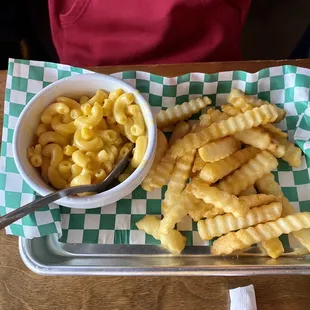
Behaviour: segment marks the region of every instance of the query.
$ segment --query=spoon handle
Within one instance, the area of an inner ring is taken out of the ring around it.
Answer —
[[[85,192],[92,192],[97,193],[105,191],[110,184],[122,173],[128,164],[129,158],[131,154],[130,150],[122,159],[107,177],[104,181],[98,184],[88,185],[82,185],[68,188],[54,192],[44,197],[40,198],[17,209],[7,214],[0,218],[0,230],[11,224],[16,221],[23,217],[48,204],[67,196]]]
[[[44,197],[38,199],[19,208],[7,214],[2,217],[0,217],[0,230],[11,224],[16,221],[25,216],[40,208],[45,206],[50,203],[55,201],[61,198],[66,190],[62,190],[64,191],[60,191],[52,193]]]

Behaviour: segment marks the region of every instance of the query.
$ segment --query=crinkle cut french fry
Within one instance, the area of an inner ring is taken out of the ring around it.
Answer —
[[[280,108],[273,104],[263,100],[255,98],[254,96],[245,95],[245,93],[238,89],[233,89],[229,95],[227,99],[229,103],[233,104],[236,107],[240,108],[243,112],[252,108],[259,107],[263,105],[268,104],[273,105],[276,110],[278,114],[278,118],[274,121],[277,123],[281,121],[285,118],[286,114],[286,112],[284,109]]]
[[[203,123],[206,122],[208,126],[209,125],[212,123],[210,116],[206,113],[205,113],[201,115],[200,114],[199,120],[200,124],[202,121]],[[208,111],[210,110],[214,110],[214,108],[209,108]]]
[[[265,174],[276,168],[278,166],[278,162],[276,158],[271,154],[267,151],[263,151],[258,154],[252,159],[251,159],[239,169],[235,171],[232,175],[230,175],[223,180],[218,183],[217,188],[221,190],[237,196],[242,190],[246,189],[249,185],[253,185],[257,179],[261,178]]]
[[[142,183],[142,188],[147,191],[151,191],[153,189],[150,185],[150,181],[155,172],[156,168],[165,152],[167,151],[168,147],[168,142],[166,137],[162,131],[158,130],[157,131],[157,146],[154,160],[151,168],[148,174]]]
[[[261,178],[255,182],[255,185],[259,191],[267,194],[271,194],[279,196],[283,197],[282,198],[282,216],[290,215],[296,213],[296,209],[292,206],[286,197],[284,197],[283,193],[278,183],[276,182],[272,173],[268,173]],[[310,229],[302,229],[302,230],[295,232],[291,233],[308,251],[310,251]]]
[[[274,238],[269,240],[263,241],[257,245],[262,249],[262,250],[266,252],[267,255],[275,259],[282,255],[284,252],[284,250],[282,242],[277,238]]]
[[[253,147],[247,147],[241,150],[240,150],[226,158],[223,159],[217,162],[211,163],[206,163],[199,175],[200,178],[209,184],[214,183],[233,172],[234,171],[254,157],[261,151]]]
[[[206,162],[215,162],[227,157],[235,152],[241,148],[241,143],[237,140],[232,137],[228,136],[228,137],[223,138],[213,142],[208,143],[200,148],[199,149],[199,154],[202,159]]]
[[[159,233],[163,234],[167,234],[171,230],[174,228],[175,224],[181,221],[183,217],[185,217],[189,212],[195,205],[197,203],[197,199],[194,198],[192,194],[188,193],[186,189],[179,195],[178,199],[175,204],[168,208],[164,217],[161,221],[159,231]]]
[[[171,152],[169,151],[172,149],[168,149],[168,150],[165,154],[161,159],[160,163],[158,164],[154,173],[150,181],[150,184],[151,188],[160,188],[165,185],[171,174],[173,170],[176,160],[176,159],[171,156]]]
[[[308,227],[307,229],[303,229],[299,231],[293,232],[292,234],[300,243],[301,244],[309,251],[310,251],[310,230]]]
[[[277,127],[272,124],[265,124],[260,126],[269,133],[280,137],[286,137],[289,135],[281,130],[281,129]]]
[[[171,155],[172,154],[171,152],[175,143],[171,147],[162,158],[159,164],[157,165],[156,170],[152,177],[150,181],[152,190],[153,189],[162,187],[167,181],[173,169],[175,163],[175,159],[173,159]],[[208,126],[211,121],[209,120],[205,120],[205,121],[201,119],[198,127],[191,131],[195,130],[199,131]],[[176,143],[179,141],[181,140],[177,140]],[[191,152],[192,150],[188,151]]]
[[[196,222],[205,217],[206,217],[207,212],[211,210],[213,207],[213,205],[212,204],[208,204],[203,201],[199,199],[199,201],[193,206],[191,210],[189,210],[189,216]]]
[[[198,232],[200,236],[203,240],[210,240],[216,237],[229,233],[230,231],[234,231],[261,223],[264,223],[269,221],[273,221],[277,219],[281,216],[282,208],[281,202],[274,202],[268,205],[265,205],[251,209],[244,217],[238,218],[234,217],[232,214],[228,214],[220,215],[210,219],[202,220],[198,221]]]
[[[173,147],[179,140],[177,140],[162,158],[159,164],[157,165],[155,173],[154,172],[153,177],[150,182],[152,186],[152,189],[162,187],[167,181],[173,169],[175,162],[175,160],[171,157]],[[198,127],[194,129],[193,128],[192,132],[195,130],[199,131],[206,127],[211,123],[210,118],[209,120],[205,120],[201,119]],[[188,152],[190,152],[195,149],[193,149]]]
[[[282,201],[281,197],[272,195],[260,194],[249,194],[251,195],[244,196],[240,196],[239,199],[240,200],[245,203],[246,206],[250,209],[264,205],[267,205],[274,202],[280,202]],[[221,209],[213,207],[210,211],[209,211],[205,213],[205,217],[208,218],[212,218],[218,215],[220,215],[224,213],[225,212]]]
[[[270,144],[272,143],[271,138],[268,133],[264,132],[264,130],[258,127],[259,128],[253,128],[239,132],[235,133],[234,137],[239,140],[246,144],[251,145],[262,150],[263,150],[267,149]]]
[[[225,211],[222,209],[221,208],[213,207],[213,208],[206,212],[204,217],[209,218],[207,219],[212,218],[213,218],[219,215],[225,214]]]
[[[198,151],[195,156],[194,163],[192,168],[192,172],[194,173],[198,171],[201,171],[204,166],[206,163],[200,156]]]
[[[171,155],[175,158],[181,156],[189,150],[201,147],[203,145],[211,141],[219,139],[235,133],[241,131],[267,123],[272,122],[277,118],[277,113],[275,109],[272,105],[264,105],[260,107],[241,113],[234,117],[231,117],[226,120],[223,120],[218,123],[214,123],[209,127],[205,128],[200,131],[196,133],[190,133],[186,135],[183,139],[177,141],[171,148]]]
[[[199,126],[206,127],[210,126],[212,123],[211,117],[210,116],[207,111],[206,114],[202,114],[199,118]],[[208,111],[213,110],[215,109],[211,108]]]
[[[190,125],[186,122],[184,121],[180,121],[182,122],[178,122],[175,127],[169,140],[169,146],[170,146],[177,140],[183,138],[188,132],[189,134],[190,129]]]
[[[179,254],[184,248],[185,247],[186,239],[179,231],[175,230],[174,229],[168,232],[168,234],[163,235],[158,232],[160,224],[160,219],[152,215],[147,215],[135,224],[137,226],[139,230],[143,230],[148,234],[152,235],[155,239],[160,240],[162,245],[170,251],[170,252]]]
[[[239,193],[239,196],[246,196],[254,194],[257,194],[257,192],[254,186],[252,185],[249,186],[244,190]]]
[[[286,111],[284,109],[280,108],[274,104],[252,97],[250,104],[251,104],[253,108],[258,107],[259,107],[265,104],[269,104],[273,106],[276,110],[278,114],[278,116],[274,122],[274,123],[278,123],[282,121],[285,117],[286,115]]]
[[[279,184],[275,181],[274,176],[272,173],[267,173],[262,177],[255,182],[255,186],[256,186],[259,192],[264,193],[270,195],[276,195],[274,196],[282,197],[282,216],[284,216],[294,214],[297,212],[295,208],[291,205],[286,197],[285,197]],[[310,233],[309,235],[309,240],[310,238]]]
[[[200,131],[205,128],[209,127],[214,121],[213,122],[213,117],[214,113],[221,112],[212,108],[210,108],[207,112],[206,114],[202,114],[199,118],[199,125],[195,124],[190,132],[191,133],[195,133]]]
[[[256,243],[276,238],[283,234],[289,234],[290,232],[299,231],[306,228],[310,228],[310,212],[304,212],[302,213],[297,213],[293,215],[289,215],[283,218],[280,218],[272,222],[268,222],[264,224],[258,224],[257,226],[239,230],[240,231],[235,232],[231,232],[226,235],[221,237],[214,242],[212,252],[217,255],[229,254],[237,250],[241,250],[250,246]]]
[[[171,175],[165,195],[165,207],[167,208],[175,203],[178,199],[178,197],[185,187],[190,174],[196,151],[196,150],[186,153],[183,157],[178,158]]]
[[[201,199],[206,203],[211,203],[217,208],[221,209],[228,213],[233,213],[235,217],[244,216],[248,212],[249,208],[241,201],[235,196],[229,194],[218,189],[214,187],[210,187],[209,185],[202,181],[198,180],[192,180],[188,187],[188,191],[192,193],[196,198]]]
[[[209,110],[208,108],[207,114],[210,118],[211,122],[210,126],[213,123],[228,119],[230,116],[221,112],[221,111],[216,109],[210,108]],[[203,117],[202,115],[201,117]]]
[[[283,204],[282,216],[284,216],[296,213],[296,209],[291,205],[286,197],[285,197],[279,184],[275,181],[274,176],[272,173],[267,173],[257,180],[256,179],[255,185],[259,192],[269,195],[273,195],[277,196],[282,197],[282,206]]]
[[[234,134],[234,138],[235,138],[246,144],[251,145],[262,150],[268,150],[274,155],[277,157],[281,157],[284,155],[285,149],[285,148],[277,143],[274,143],[271,138],[269,134],[264,131],[263,129],[258,127],[259,128],[253,128],[239,132],[238,132]]]
[[[281,197],[273,195],[269,195],[261,193],[262,194],[252,194],[245,196],[240,196],[239,199],[245,203],[247,207],[251,209],[251,208],[258,207],[263,205],[267,205],[274,202],[281,202]]]
[[[255,186],[260,193],[264,193],[265,194],[279,196],[284,197],[283,193],[279,184],[275,181],[274,176],[272,173],[265,173],[260,179],[256,180],[255,185]]]
[[[190,118],[194,114],[198,112],[202,109],[211,104],[211,100],[206,96],[193,99],[180,105],[176,105],[165,110],[161,110],[156,116],[156,120],[158,128],[163,129],[175,124],[180,121]]]
[[[228,103],[229,103],[235,107],[235,108],[239,109],[243,112],[247,110],[251,110],[252,108],[252,106],[248,103],[247,96],[246,94],[239,89],[232,89],[230,93],[227,98]]]
[[[275,152],[278,148],[279,146],[272,141],[272,139],[269,134],[264,131],[263,129],[258,127],[259,128],[253,128],[239,132],[238,132],[233,136],[237,139],[246,144],[251,145],[262,150],[268,150],[271,152]],[[283,155],[284,153],[284,149],[282,148]]]
[[[282,158],[285,154],[285,147],[272,139],[273,141],[269,146],[267,149],[268,151],[276,157],[278,158]]]
[[[237,139],[246,144],[251,145],[262,150],[267,150],[271,152],[275,156],[279,158],[283,156],[285,152],[285,148],[281,145],[276,140],[271,138],[269,134],[259,127],[265,126],[263,124],[257,128],[251,128],[234,134],[233,137]],[[222,120],[226,120],[231,116],[227,113],[222,113],[217,110],[210,112],[211,121],[218,122]],[[240,110],[233,107],[233,108],[239,111]],[[274,125],[268,124],[264,124],[269,125],[273,126]],[[235,113],[236,115],[241,112]]]
[[[161,211],[163,215],[166,215],[167,212],[169,207],[167,206],[165,201],[162,202]]]
[[[230,116],[235,116],[242,112],[241,110],[229,104],[224,104],[226,105],[222,105],[221,108],[222,111]]]
[[[301,166],[301,160],[302,152],[300,148],[296,146],[285,138],[281,137],[273,136],[274,140],[275,140],[279,143],[285,147],[285,151],[283,156],[282,157],[283,160],[287,162],[293,167],[297,167],[297,168]]]
[[[302,152],[300,148],[295,146],[294,144],[288,141],[287,141],[284,146],[285,146],[285,153],[283,157],[282,155],[282,159],[289,163],[292,167],[297,167],[297,168],[301,166],[301,160]]]
[[[206,114],[202,114],[199,118],[199,124],[197,125],[195,124],[190,132],[193,133],[201,131],[204,128],[209,127],[212,123],[212,121],[210,115]]]

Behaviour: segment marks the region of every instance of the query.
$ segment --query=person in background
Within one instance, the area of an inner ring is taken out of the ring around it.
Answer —
[[[214,61],[230,61],[241,60],[240,42],[241,32],[252,0],[49,0],[49,14],[53,41],[61,63],[78,66],[121,65],[132,64],[154,64]]]
[[[20,25],[22,25],[24,21],[22,15],[19,10],[19,0],[12,0],[10,1],[2,1],[0,4],[0,67],[1,70],[7,69],[8,57],[17,58],[22,58],[21,44],[24,33],[24,28]]]

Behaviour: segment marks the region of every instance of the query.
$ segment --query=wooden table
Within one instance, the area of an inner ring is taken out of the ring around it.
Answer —
[[[0,231],[0,310],[23,309],[84,309],[170,309],[174,307],[178,309],[229,309],[228,289],[251,284],[255,286],[258,309],[310,309],[310,276],[267,276],[245,277],[85,277],[45,277],[34,274],[24,266],[19,256],[16,237],[6,236]],[[125,70],[142,70],[168,76],[173,76],[189,72],[204,72],[208,73],[238,69],[254,72],[265,67],[287,64],[297,65],[310,68],[310,60],[300,60],[296,61],[264,61],[229,63],[205,63],[201,64],[134,66],[93,68],[93,70],[104,73],[110,73]],[[0,75],[0,124],[2,128],[3,114],[3,106],[6,72],[2,71]]]

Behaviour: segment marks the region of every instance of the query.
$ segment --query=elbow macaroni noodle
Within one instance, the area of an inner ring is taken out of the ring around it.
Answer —
[[[127,121],[126,110],[130,104],[132,104],[134,100],[134,98],[133,94],[129,93],[124,93],[116,99],[114,104],[113,111],[113,115],[117,123],[122,124],[120,125],[125,125]]]
[[[41,116],[41,122],[47,125],[51,123],[52,119],[52,117],[58,114],[64,115],[65,114],[69,113],[70,109],[69,108],[66,104],[60,102],[56,102],[48,106],[44,111]]]
[[[61,116],[59,115],[57,115],[52,118],[51,125],[53,130],[65,136],[66,136],[75,132],[76,129],[73,122],[72,121],[68,123],[62,123],[61,120]]]
[[[135,149],[134,147],[134,152],[133,157],[131,163],[131,165],[133,168],[137,168],[141,163],[146,150],[148,141],[146,136],[139,136],[137,139]]]
[[[87,96],[82,96],[79,101],[80,105],[81,105],[87,102],[90,98]]]
[[[35,167],[40,168],[40,172],[43,179],[57,189],[61,189],[72,186],[100,183],[105,179],[115,166],[130,150],[134,153],[131,163],[119,178],[120,183],[128,178],[141,163],[147,147],[147,136],[145,123],[140,106],[135,103],[133,94],[124,92],[121,88],[108,93],[99,89],[93,97],[83,96],[78,100],[62,96],[56,98],[56,101],[48,106],[41,115],[41,121],[36,130],[36,143],[27,149],[27,155],[31,164]]]
[[[142,113],[140,107],[137,105],[132,105],[128,107],[128,114],[129,112],[132,116],[133,122],[134,123],[131,128],[131,133],[135,136],[140,136],[144,134],[145,129],[145,125]]]
[[[96,102],[95,102],[93,107],[91,108],[90,115],[84,115],[80,117],[77,118],[74,122],[75,126],[80,128],[84,127],[88,127],[92,128],[98,125],[101,121],[103,117],[103,111],[102,106],[101,106]]]
[[[63,160],[63,151],[62,147],[58,144],[57,143],[53,143],[51,144],[47,144],[43,149],[43,155],[51,158],[50,163],[51,166],[56,167],[60,164],[59,163]]]
[[[41,123],[38,127],[36,133],[39,138],[42,133],[43,135],[43,133],[48,131],[48,126],[43,123]]]

